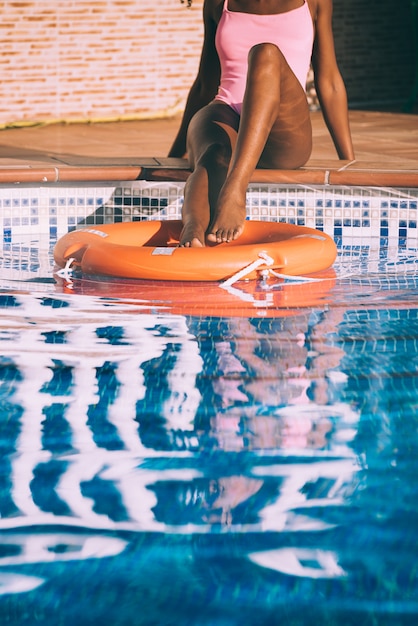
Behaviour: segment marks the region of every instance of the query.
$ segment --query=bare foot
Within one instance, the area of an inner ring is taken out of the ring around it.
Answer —
[[[192,224],[184,225],[180,238],[179,245],[181,247],[191,248],[204,247],[205,243],[205,235],[204,230]]]
[[[215,243],[229,242],[236,239],[242,234],[246,217],[246,206],[245,202],[246,196],[246,186],[244,192],[230,193],[226,184],[219,197],[217,210],[214,219],[207,232],[207,241]]]

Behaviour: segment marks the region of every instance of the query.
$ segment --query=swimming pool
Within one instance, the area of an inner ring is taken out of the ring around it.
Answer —
[[[417,526],[418,297],[416,191],[348,189],[254,187],[249,192],[249,218],[290,220],[332,232],[340,248],[334,274],[305,296],[309,285],[274,283],[260,286],[252,315],[241,314],[246,291],[245,284],[237,285],[236,303],[226,315],[220,296],[207,316],[189,300],[180,312],[175,304],[181,286],[137,290],[130,281],[107,281],[75,276],[64,280],[54,277],[51,253],[55,238],[76,223],[178,216],[182,189],[138,184],[127,186],[1,190],[3,241],[1,276],[1,420],[0,615],[4,624],[28,624],[199,625],[415,625],[418,613]]]

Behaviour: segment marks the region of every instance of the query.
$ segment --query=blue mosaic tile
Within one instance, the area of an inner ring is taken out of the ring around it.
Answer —
[[[385,189],[385,196],[376,196],[380,191],[367,188],[333,188],[328,186],[308,187],[264,184],[250,187],[247,196],[247,210],[249,219],[274,220],[304,225],[309,215],[309,225],[325,230],[336,238],[359,236],[381,235],[385,239],[396,236],[412,245],[418,238],[418,190],[393,190],[394,198]],[[13,212],[11,217],[0,215],[0,226],[3,230],[3,244],[21,236],[24,231],[32,236],[38,228],[46,230],[53,237],[60,236],[80,223],[98,224],[106,222],[129,220],[180,218],[183,201],[183,185],[171,183],[149,184],[137,181],[114,186],[96,187],[87,184],[78,188],[69,187],[33,189],[21,190],[0,190],[0,208]],[[398,219],[389,209],[408,210],[408,215]],[[20,212],[24,209],[30,213],[29,217]],[[263,215],[259,214],[263,207]]]

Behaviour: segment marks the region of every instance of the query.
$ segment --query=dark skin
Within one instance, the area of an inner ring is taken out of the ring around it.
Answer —
[[[309,110],[305,91],[293,73],[280,50],[274,44],[264,43],[255,46],[249,51],[248,60],[247,83],[240,116],[228,104],[214,100],[220,80],[220,64],[215,45],[216,29],[222,14],[224,0],[204,0],[203,12],[204,26],[204,39],[198,73],[189,93],[180,128],[169,153],[173,157],[183,157],[187,153],[192,171],[185,188],[180,245],[186,247],[199,247],[209,243],[228,242],[238,238],[243,231],[246,214],[245,200],[250,177],[256,168],[275,169],[295,169],[304,165],[310,157],[312,146],[312,131]],[[332,27],[332,0],[307,0],[314,26],[315,34],[312,61],[316,89],[325,121],[340,159],[353,160],[354,154],[349,125],[346,90],[336,60]],[[303,0],[228,0],[228,9],[233,12],[267,15],[289,12],[303,5]]]

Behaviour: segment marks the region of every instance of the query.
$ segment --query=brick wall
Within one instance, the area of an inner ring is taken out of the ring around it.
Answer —
[[[403,104],[411,93],[414,74],[414,57],[416,53],[414,49],[411,3],[414,0],[401,0],[397,2],[393,0],[334,0],[334,31],[338,61],[345,81],[351,106],[369,108],[392,103]]]
[[[190,85],[196,73],[202,37],[201,13],[203,0],[194,0],[191,10],[177,0],[7,0],[1,3],[0,35],[2,46],[0,57],[1,85],[0,110],[0,127],[12,123],[22,124],[40,121],[120,119],[169,114],[181,110]],[[334,23],[337,53],[351,102],[359,106],[367,106],[375,102],[403,100],[409,92],[413,71],[413,50],[409,0],[334,0]]]
[[[181,107],[196,72],[202,34],[201,13],[203,0],[194,0],[192,9],[188,9],[177,0],[7,0],[1,3],[0,38],[2,45],[0,60],[1,82],[0,113],[0,125],[15,122],[114,118],[153,115]]]

